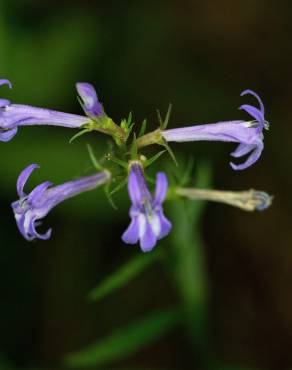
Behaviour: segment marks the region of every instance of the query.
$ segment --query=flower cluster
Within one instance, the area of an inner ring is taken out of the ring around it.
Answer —
[[[0,141],[8,142],[15,136],[19,126],[44,125],[58,126],[81,130],[77,135],[91,131],[98,131],[111,136],[118,148],[123,158],[115,158],[114,162],[126,169],[125,175],[128,180],[128,193],[132,203],[129,214],[131,219],[130,224],[122,236],[122,240],[128,244],[135,244],[139,242],[142,251],[147,252],[152,250],[158,241],[170,233],[172,226],[170,221],[164,216],[163,203],[168,193],[168,181],[165,172],[158,172],[156,176],[156,184],[154,196],[149,189],[145,177],[145,168],[159,157],[161,152],[155,155],[152,159],[148,160],[139,152],[143,147],[153,144],[163,145],[168,148],[168,142],[209,141],[221,141],[239,143],[238,147],[231,154],[235,159],[247,155],[246,161],[241,164],[229,163],[234,170],[242,170],[254,164],[259,158],[263,149],[263,130],[268,129],[269,125],[265,118],[265,110],[262,101],[258,95],[250,89],[242,92],[241,96],[249,94],[257,99],[259,108],[247,104],[241,105],[240,109],[250,115],[252,119],[248,121],[240,120],[222,121],[215,123],[170,129],[166,129],[166,124],[161,125],[159,129],[149,133],[140,135],[137,140],[134,134],[130,145],[128,140],[132,133],[133,124],[130,120],[123,120],[118,126],[105,112],[92,85],[88,83],[77,83],[76,87],[80,100],[85,115],[78,115],[19,104],[12,104],[8,99],[0,99]],[[19,231],[26,240],[41,239],[48,239],[51,235],[51,228],[43,234],[36,230],[42,219],[50,212],[53,207],[67,199],[105,184],[110,184],[115,175],[115,171],[102,167],[97,173],[54,186],[48,180],[37,186],[27,195],[24,191],[24,187],[32,172],[40,166],[32,163],[20,173],[17,182],[17,191],[19,199],[11,204]],[[202,199],[221,202],[247,210],[263,210],[271,204],[271,198],[267,193],[253,190],[240,192],[229,192],[177,187],[173,186],[172,197],[184,197],[190,200],[198,200]],[[7,85],[11,90],[12,86],[9,80],[1,79],[0,85]]]

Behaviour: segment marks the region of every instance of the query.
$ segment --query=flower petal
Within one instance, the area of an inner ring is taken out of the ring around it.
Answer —
[[[128,179],[128,192],[133,205],[137,208],[141,207],[142,204],[145,199],[149,201],[149,202],[152,201],[152,198],[147,186],[144,176],[143,171],[140,164],[134,162],[131,166],[130,173]]]
[[[259,158],[264,147],[263,142],[260,141],[248,158],[245,162],[239,165],[233,164],[235,163],[230,162],[232,169],[237,170],[243,170],[249,167],[255,163]]]
[[[51,236],[52,230],[51,228],[46,231],[45,233],[41,234],[40,233],[36,231],[36,223],[38,222],[37,219],[32,219],[30,223],[29,230],[29,234],[30,234],[32,239],[37,239],[46,240],[50,238]]]
[[[160,220],[160,235],[159,233],[158,239],[161,239],[167,235],[168,235],[172,227],[172,225],[168,219],[164,216],[163,211],[160,211],[158,215]]]
[[[3,85],[7,84],[8,85],[10,89],[12,89],[12,85],[10,81],[6,79],[0,79],[0,86]]]
[[[19,214],[15,213],[15,217],[17,225],[19,230],[22,235],[26,240],[31,241],[33,238],[29,236],[26,232],[25,228],[24,227],[25,218],[25,214]],[[17,201],[13,203],[12,206],[13,209],[17,207],[18,205],[18,201]]]
[[[165,198],[167,192],[168,184],[167,178],[165,174],[166,173],[160,172],[156,174],[156,180],[155,199],[155,203],[161,205]]]
[[[238,158],[245,155],[252,150],[255,147],[252,143],[251,145],[245,144],[241,143],[243,144],[239,144],[237,147],[231,154],[234,158]]]
[[[135,244],[138,242],[139,238],[139,227],[138,218],[136,217],[132,218],[132,219],[130,224],[124,233],[123,232],[122,239],[123,241],[128,244]]]
[[[16,134],[18,129],[17,130],[17,127],[11,129],[5,130],[1,130],[1,127],[0,130],[0,141],[5,142],[7,142],[11,140]]]
[[[264,117],[263,113],[258,109],[250,105],[242,105],[238,108],[241,110],[243,110],[245,111],[250,115],[263,126],[265,120]]]
[[[23,190],[24,187],[27,181],[31,174],[36,168],[40,168],[41,167],[37,164],[31,164],[22,171],[19,176],[17,182],[17,194],[18,194],[20,198],[26,195]]]
[[[249,94],[254,96],[257,100],[260,106],[260,110],[263,116],[265,114],[265,110],[264,105],[261,99],[258,94],[256,94],[253,90],[247,89],[245,90],[239,95],[242,96]]]
[[[77,83],[76,86],[77,91],[83,102],[83,107],[86,113],[87,113],[91,116],[96,117],[100,116],[104,114],[102,106],[98,100],[98,98],[96,92],[94,88],[91,84],[87,83]]]
[[[142,237],[140,241],[140,245],[143,252],[148,252],[152,250],[156,244],[157,239],[155,235],[149,222],[146,222],[144,235]]]
[[[43,197],[44,193],[52,184],[51,182],[47,181],[44,182],[36,186],[31,192],[28,197],[28,201],[32,204],[36,202],[41,198]]]
[[[10,101],[6,99],[0,99],[0,108],[2,108],[10,105]]]

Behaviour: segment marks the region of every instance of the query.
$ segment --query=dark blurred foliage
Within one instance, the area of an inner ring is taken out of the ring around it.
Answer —
[[[209,204],[203,220],[203,228],[211,293],[210,316],[211,337],[209,345],[222,363],[238,364],[266,369],[287,369],[292,366],[292,301],[291,294],[292,272],[292,229],[290,225],[292,176],[290,159],[292,155],[290,114],[291,100],[291,69],[292,3],[288,1],[249,0],[243,1],[112,1],[0,0],[0,77],[12,79],[14,90],[1,87],[1,97],[8,97],[14,101],[75,113],[82,112],[75,98],[74,82],[88,81],[94,84],[108,114],[118,121],[132,110],[137,123],[146,118],[156,127],[155,109],[167,110],[168,101],[174,103],[171,126],[241,118],[243,113],[236,110],[242,101],[238,94],[247,87],[258,92],[265,102],[271,130],[265,133],[265,150],[259,162],[245,172],[233,172],[228,164],[232,144],[204,143],[172,145],[174,149],[183,151],[185,157],[205,158],[213,165],[213,187],[236,190],[254,188],[267,191],[275,195],[274,205],[265,213],[249,214],[220,205]],[[107,143],[103,136],[84,137],[69,145],[71,131],[57,128],[22,128],[11,143],[1,143],[1,266],[0,347],[3,361],[19,367],[36,366],[48,367],[57,366],[64,354],[81,348],[135,317],[175,302],[176,294],[159,266],[150,268],[126,287],[97,304],[87,302],[86,295],[101,279],[138,252],[138,247],[128,247],[122,244],[120,236],[128,223],[127,209],[129,204],[124,191],[114,199],[120,208],[113,211],[100,189],[59,205],[44,222],[53,227],[52,239],[47,242],[26,243],[18,233],[9,204],[16,198],[15,183],[18,174],[26,165],[36,162],[42,164],[27,186],[49,179],[56,184],[93,171],[85,146],[89,140],[98,155]],[[116,365],[121,367],[135,365],[180,369],[196,369],[196,358],[184,332],[178,329],[164,339]]]

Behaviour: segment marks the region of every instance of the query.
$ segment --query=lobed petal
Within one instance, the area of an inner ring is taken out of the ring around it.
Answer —
[[[131,200],[134,207],[139,208],[141,208],[143,203],[146,200],[151,203],[152,201],[152,197],[149,191],[144,177],[143,170],[141,166],[138,162],[134,162],[131,164],[130,173],[128,179],[128,192]]]
[[[122,236],[122,240],[126,243],[131,244],[135,244],[138,242],[139,238],[139,226],[138,217],[133,217],[130,224]]]
[[[152,250],[156,244],[157,238],[155,235],[149,222],[146,222],[145,229],[145,231],[143,235],[140,240],[140,245],[143,252],[148,252]]]
[[[249,167],[255,163],[259,158],[264,147],[263,142],[260,141],[258,144],[251,153],[247,160],[243,163],[239,165],[233,164],[235,163],[230,162],[231,167],[235,170],[243,170]]]
[[[242,143],[237,146],[237,147],[231,154],[234,158],[238,158],[245,155],[253,149],[254,149],[255,145],[251,144],[244,144]]]
[[[32,204],[39,201],[42,198],[44,198],[44,193],[52,184],[51,182],[47,181],[44,182],[36,186],[31,192],[28,197],[28,201]]]
[[[263,128],[264,122],[265,120],[264,115],[260,110],[250,105],[242,105],[238,108],[241,110],[243,110],[245,111],[250,115],[258,122],[260,123]]]
[[[26,219],[26,214],[18,215],[20,214],[15,214],[15,217],[18,228],[23,237],[28,241],[30,241],[34,239],[34,237],[30,235],[27,231],[25,227]],[[14,209],[13,205],[12,206]]]
[[[22,171],[19,176],[17,182],[17,193],[21,199],[23,197],[26,195],[23,190],[24,187],[27,181],[31,174],[36,168],[40,168],[41,167],[37,164],[31,164]]]
[[[10,89],[12,89],[12,85],[10,81],[6,79],[0,79],[0,87],[1,85],[5,85],[5,84],[9,86]]]
[[[40,233],[36,231],[36,227],[37,219],[35,218],[36,219],[32,219],[29,226],[29,234],[32,239],[31,240],[35,239],[48,240],[51,236],[52,230],[51,228],[46,231],[45,233],[41,234]]]
[[[239,95],[242,96],[249,94],[255,97],[257,100],[259,104],[260,108],[260,110],[263,116],[264,116],[265,112],[265,110],[264,105],[261,99],[258,94],[253,91],[254,90],[247,89],[245,90]]]
[[[16,134],[18,129],[17,130],[17,127],[11,129],[5,130],[1,130],[1,127],[0,130],[0,141],[5,142],[7,142],[11,140]]]
[[[161,205],[165,199],[168,187],[168,182],[165,173],[162,172],[158,172],[156,176],[156,180],[155,199],[155,203]]]
[[[3,108],[10,105],[10,101],[6,99],[0,99],[0,108]]]
[[[172,227],[172,225],[169,220],[165,217],[163,211],[160,211],[158,215],[160,220],[160,233],[158,237],[158,239],[161,239],[167,235],[168,235]]]

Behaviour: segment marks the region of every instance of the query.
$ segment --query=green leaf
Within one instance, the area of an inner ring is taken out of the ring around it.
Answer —
[[[159,110],[157,108],[156,113],[157,111],[158,120],[160,128],[164,127],[163,126],[163,121]]]
[[[180,318],[179,311],[175,309],[167,309],[165,310],[156,312],[145,318],[141,319],[129,324],[128,326],[117,330],[101,340],[78,352],[66,356],[64,361],[67,366],[74,367],[86,367],[108,364],[126,357],[161,337],[178,323]]]
[[[166,150],[163,150],[157,153],[149,159],[144,162],[144,168],[146,168],[156,161],[162,154],[166,152]]]
[[[168,109],[164,120],[163,121],[159,110],[157,108],[157,113],[159,124],[161,130],[165,130],[167,127],[169,120],[172,108],[172,104],[170,102],[168,108]]]
[[[128,163],[125,161],[119,159],[119,158],[112,156],[114,155],[110,155],[106,158],[109,160],[115,163],[123,168],[128,169]]]
[[[110,189],[109,195],[111,196],[120,190],[127,184],[128,180],[126,177],[125,179],[124,179],[116,186],[111,190]]]
[[[170,217],[175,227],[170,235],[169,239],[173,254],[172,258],[171,273],[175,280],[184,310],[186,317],[187,328],[195,344],[201,353],[203,360],[209,360],[210,354],[207,353],[208,343],[208,315],[209,293],[208,278],[205,258],[205,250],[200,232],[200,222],[204,208],[206,202],[190,202],[180,199],[169,203],[169,211]],[[196,187],[208,187],[210,179],[210,169],[207,163],[203,163],[198,166],[196,173]]]
[[[160,256],[159,252],[155,251],[148,254],[144,254],[142,253],[138,255],[116,271],[111,275],[104,280],[95,288],[88,295],[89,299],[95,301],[100,299],[111,293],[115,290],[125,285],[140,273]]]
[[[146,131],[147,121],[145,118],[142,123],[141,127],[139,131],[138,137],[140,137],[144,135],[145,131]]]
[[[163,123],[161,127],[162,130],[165,130],[167,127],[169,120],[172,109],[172,105],[170,102],[169,105],[166,115],[166,116]]]
[[[96,157],[90,144],[86,144],[89,155],[94,167],[95,167],[95,169],[99,171],[103,170],[103,168],[99,163]]]
[[[166,143],[161,144],[165,147],[169,154],[172,159],[177,167],[178,167],[178,163],[174,154],[172,150],[169,145],[165,142]]]
[[[85,129],[80,131],[72,137],[69,141],[69,143],[71,143],[76,139],[81,136],[87,133],[93,131],[90,129]]]
[[[117,210],[118,208],[114,202],[112,198],[110,188],[111,184],[109,183],[104,186],[104,191],[107,199],[110,204],[114,210]]]

